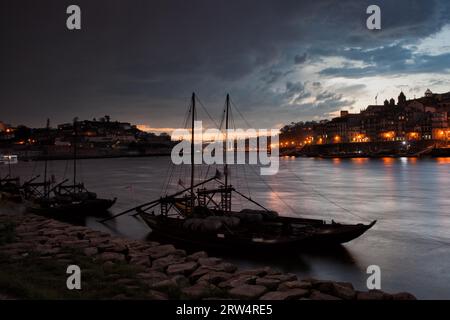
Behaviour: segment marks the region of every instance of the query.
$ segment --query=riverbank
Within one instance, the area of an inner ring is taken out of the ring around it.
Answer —
[[[372,142],[355,142],[324,144],[309,144],[299,148],[284,148],[280,149],[280,156],[298,156],[309,157],[332,158],[371,158],[394,157],[420,157],[424,156],[441,157],[446,157],[450,156],[450,150],[446,142],[435,140],[422,140],[420,141],[394,141]]]
[[[329,300],[393,300],[415,299],[413,295],[406,293],[390,294],[375,290],[364,292],[355,290],[351,283],[336,282],[313,279],[298,279],[296,275],[279,272],[268,267],[249,270],[240,270],[234,265],[219,258],[211,257],[204,251],[190,254],[171,245],[131,240],[115,237],[100,231],[96,231],[86,227],[76,226],[30,214],[0,214],[0,295],[11,298],[22,299],[213,299],[252,299],[273,300],[296,299]],[[74,263],[81,268],[81,280],[82,290],[68,290],[66,286],[66,268]]]

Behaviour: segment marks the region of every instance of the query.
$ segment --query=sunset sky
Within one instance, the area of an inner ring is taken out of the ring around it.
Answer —
[[[0,120],[15,125],[44,126],[47,118],[51,118],[53,124],[67,122],[76,116],[84,120],[109,114],[113,120],[129,121],[159,132],[180,126],[192,91],[196,92],[213,117],[220,117],[226,93],[230,93],[235,102],[254,128],[271,128],[295,121],[329,118],[342,109],[358,111],[373,103],[378,93],[378,102],[397,96],[402,89],[408,98],[421,97],[428,87],[434,92],[450,92],[450,1],[375,1],[381,7],[382,31],[371,31],[366,28],[366,9],[373,1],[337,1],[263,0],[229,1],[217,0],[99,1],[30,1],[1,1],[0,8],[1,34],[0,71]],[[66,6],[77,3],[82,9],[82,31],[66,30]]]

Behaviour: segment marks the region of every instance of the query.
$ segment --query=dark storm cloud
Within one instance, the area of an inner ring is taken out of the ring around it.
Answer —
[[[307,53],[304,53],[300,55],[299,54],[295,55],[294,60],[295,64],[299,64],[298,65],[305,63],[307,59]]]
[[[442,72],[444,68],[450,64],[450,54],[431,55],[414,53],[414,48],[406,48],[401,45],[397,44],[393,45],[385,46],[370,50],[363,50],[359,48],[354,48],[333,53],[345,58],[363,62],[369,64],[369,66],[363,67],[352,67],[351,64],[340,68],[328,68],[321,70],[321,74],[329,76],[337,76],[353,78],[376,75],[404,73],[423,73]]]
[[[237,101],[255,115],[255,122],[267,118],[267,112],[258,118],[257,109],[274,111],[286,104],[287,94],[271,94],[269,86],[285,82],[287,91],[297,92],[298,97],[315,94],[297,86],[306,80],[291,81],[288,89],[286,76],[291,75],[293,64],[300,68],[308,61],[317,61],[334,55],[367,63],[363,68],[350,65],[326,68],[320,72],[325,77],[334,76],[357,77],[382,73],[411,72],[432,72],[450,60],[447,55],[411,57],[411,49],[405,49],[403,45],[437,32],[448,20],[449,6],[446,1],[381,1],[383,30],[379,32],[370,32],[365,27],[366,9],[370,1],[344,1],[256,0],[239,1],[163,0],[152,1],[82,0],[76,2],[82,8],[82,31],[72,32],[65,29],[65,9],[72,1],[17,1],[3,1],[0,5],[1,36],[0,119],[8,122],[41,125],[47,117],[55,118],[54,122],[66,121],[77,115],[84,119],[108,113],[135,122],[150,122],[155,126],[171,126],[177,123],[191,91],[198,91],[208,105],[221,106],[224,93],[231,92]],[[302,106],[311,114],[316,110],[320,116],[352,101],[336,96],[310,106]],[[415,58],[415,65],[408,65],[405,60]]]

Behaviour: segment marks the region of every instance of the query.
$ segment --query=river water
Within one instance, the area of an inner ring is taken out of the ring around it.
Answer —
[[[381,269],[381,289],[389,292],[410,291],[420,298],[450,298],[450,158],[438,158],[416,159],[412,158],[348,159],[281,158],[279,174],[272,176],[259,176],[257,168],[244,166],[232,166],[230,170],[234,186],[261,203],[283,215],[302,216],[342,222],[369,222],[377,219],[377,224],[363,236],[334,250],[322,252],[293,253],[285,257],[273,256],[270,251],[263,257],[225,255],[226,259],[241,266],[252,267],[269,265],[286,272],[293,272],[300,276],[353,282],[357,288],[365,289],[367,275],[366,270],[369,265],[378,265]],[[78,176],[89,189],[105,197],[118,197],[118,201],[112,209],[115,213],[158,197],[164,193],[166,177],[171,174],[169,157],[154,157],[150,158],[128,158],[79,160]],[[99,223],[93,218],[88,218],[86,224],[93,228],[136,239],[146,239],[150,231],[139,219],[123,216],[104,225]],[[13,173],[18,174],[24,179],[36,174],[42,174],[43,162],[22,162],[13,166]],[[60,179],[64,176],[69,177],[72,169],[69,161],[50,161],[49,172]],[[173,180],[188,184],[188,170],[178,166],[172,174]],[[5,174],[7,168],[3,166],[1,174]],[[206,175],[205,168],[197,170]]]

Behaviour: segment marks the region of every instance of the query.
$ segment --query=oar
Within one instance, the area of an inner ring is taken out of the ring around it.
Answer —
[[[159,199],[146,203],[140,205],[124,211],[112,216],[101,220],[97,220],[98,222],[103,223],[109,220],[111,220],[123,215],[141,208],[149,205],[159,203],[161,200],[162,199]]]
[[[22,187],[23,187],[29,184],[35,180],[40,177],[40,175],[36,175],[38,176],[33,177],[27,181],[23,183]]]
[[[70,180],[68,179],[66,179],[62,181],[56,185],[45,194],[45,196],[47,196],[57,188],[66,182]],[[44,181],[45,184],[48,182]]]
[[[145,211],[150,209],[158,205],[160,203],[156,203],[151,205],[150,206],[145,208],[145,210],[142,206],[142,208],[137,208],[144,211]],[[140,212],[138,212],[132,215],[134,217],[138,215],[139,215]]]

